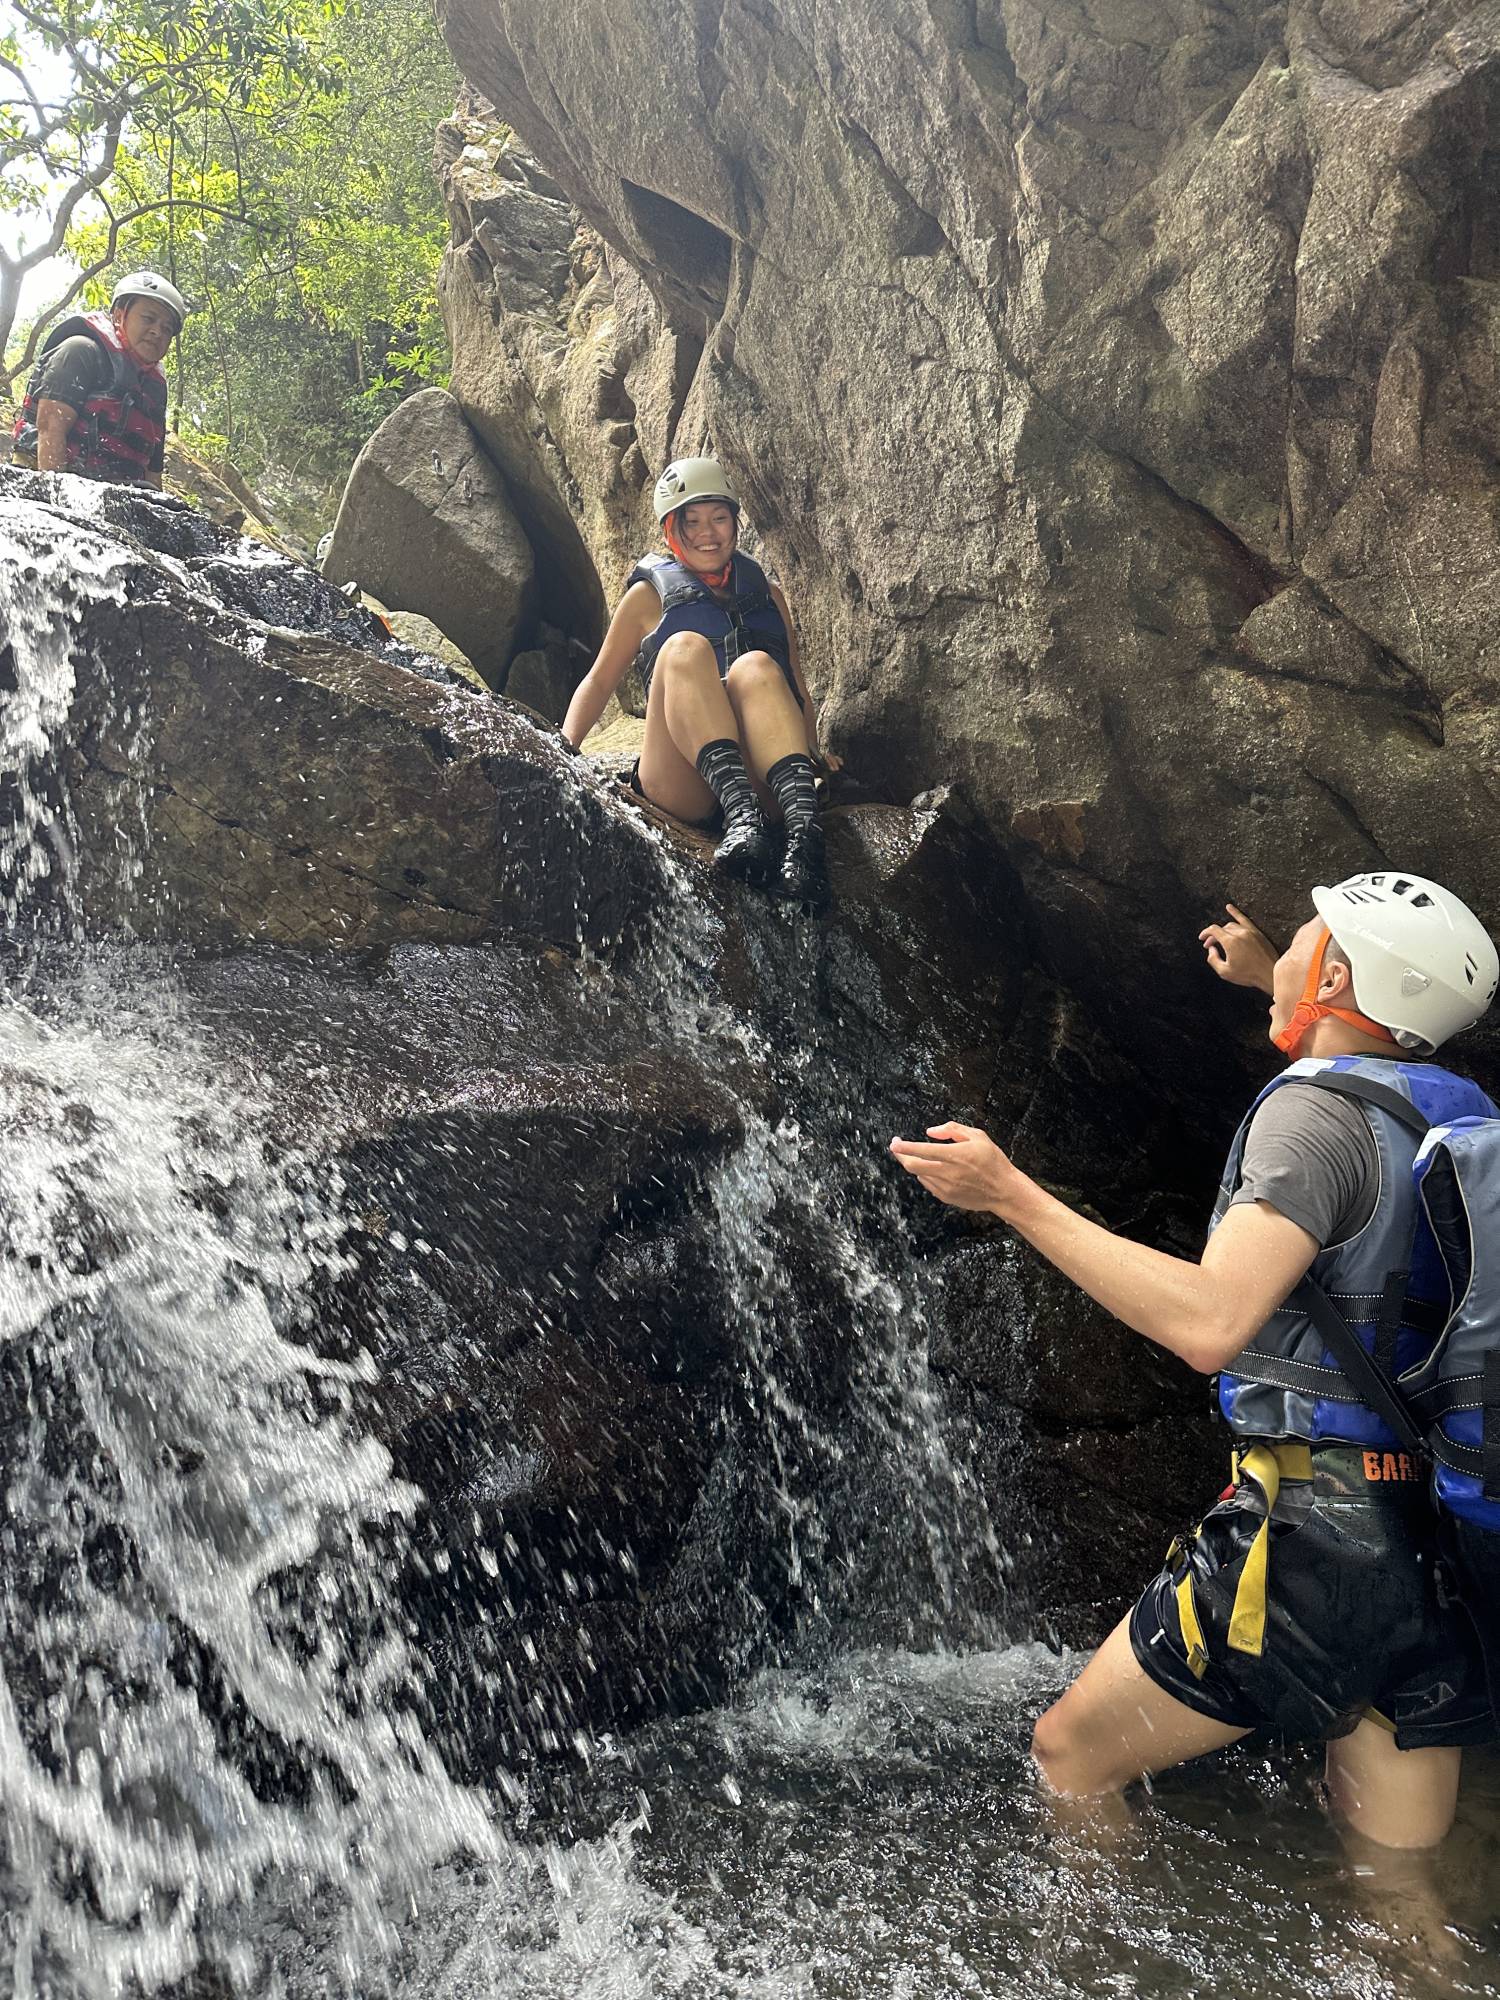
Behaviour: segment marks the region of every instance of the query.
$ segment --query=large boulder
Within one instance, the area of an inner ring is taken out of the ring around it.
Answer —
[[[887,1140],[949,1114],[997,1120],[1049,1180],[1119,1221],[1160,1203],[1151,1156],[1170,1114],[1037,965],[1020,883],[981,823],[954,793],[828,814],[835,910],[818,925],[713,873],[710,842],[628,802],[505,699],[422,676],[377,620],[306,569],[227,536],[171,500],[12,470],[0,474],[4,720],[12,755],[3,858],[13,940],[94,932],[194,948],[183,975],[204,1045],[277,1108],[265,1139],[339,1192],[343,1244],[302,1317],[319,1349],[373,1357],[358,1412],[426,1495],[421,1527],[400,1560],[412,1618],[441,1665],[428,1701],[454,1757],[512,1761],[589,1723],[701,1693],[811,1620],[874,1618],[883,1630],[969,1636],[1034,1615],[1088,1637],[1101,1619],[1098,1496],[1119,1491],[1118,1423],[1176,1427],[1182,1449],[1132,1466],[1113,1546],[1118,1592],[1153,1552],[1190,1454],[1194,1387],[1174,1363],[1152,1371],[1000,1237],[930,1202],[888,1159]],[[984,1521],[1024,1460],[1036,1464],[1050,1560],[1002,1572]],[[1066,1382],[1088,1357],[1089,1397],[1069,1418]],[[465,1693],[478,1680],[502,1691],[478,1712]],[[1035,1383],[1017,1356],[1057,1355]],[[940,1329],[930,1377],[921,1329]]]
[[[349,476],[322,570],[336,585],[353,581],[394,610],[416,612],[431,620],[480,671],[491,686],[501,688],[513,653],[530,635],[537,604],[536,570],[531,546],[512,509],[503,481],[466,422],[459,404],[445,391],[431,388],[404,401],[365,444]]]
[[[899,798],[946,780],[968,792],[1029,888],[1045,958],[1142,1058],[1231,1028],[1233,996],[1204,997],[1188,938],[1227,893],[1283,934],[1304,911],[1307,884],[1387,861],[1437,873],[1500,918],[1500,848],[1487,836],[1498,738],[1491,637],[1500,607],[1500,385],[1492,336],[1500,252],[1493,187],[1500,28],[1471,7],[1243,0],[1218,8],[1063,10],[1012,0],[970,8],[779,0],[708,15],[685,0],[586,0],[566,32],[523,0],[444,0],[445,33],[464,73],[537,163],[462,120],[447,142],[455,245],[443,277],[457,391],[483,431],[564,501],[609,591],[642,524],[636,496],[670,453],[710,439],[734,472],[802,625],[813,686],[849,765]],[[547,268],[516,249],[511,220],[552,203]],[[568,239],[563,196],[587,229]]]
[[[506,478],[539,556],[544,615],[563,630],[595,644],[632,564],[655,539],[649,489],[681,433],[692,438],[701,419],[701,398],[690,395],[701,358],[701,339],[668,326],[650,289],[633,268],[584,227],[561,190],[509,132],[467,107],[439,129],[437,151],[454,241],[443,262],[438,288],[454,354],[451,390]]]
[[[67,755],[41,760],[27,730],[13,748],[12,811],[28,828],[52,825],[62,778],[77,870],[69,889],[87,926],[195,942],[378,946],[405,940],[467,942],[516,930],[570,950],[603,948],[644,919],[663,889],[660,865],[645,838],[631,838],[631,815],[545,727],[500,697],[478,692],[412,652],[308,569],[220,533],[175,502],[6,469],[0,494],[19,594],[3,652],[23,711],[38,710],[36,729],[66,730]],[[59,684],[49,634],[72,631],[66,684]],[[25,845],[22,870],[58,872]],[[14,845],[0,849],[0,869],[17,866]],[[626,838],[612,842],[603,823],[618,822]]]

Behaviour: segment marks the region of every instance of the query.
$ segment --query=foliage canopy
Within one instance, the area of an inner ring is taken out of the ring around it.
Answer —
[[[0,36],[0,210],[36,238],[25,251],[0,245],[0,342],[13,376],[24,371],[59,308],[107,299],[111,273],[144,264],[167,272],[197,307],[176,349],[177,400],[183,432],[225,452],[252,478],[302,492],[316,515],[318,491],[336,484],[366,434],[407,389],[444,379],[446,356],[434,285],[446,228],[431,165],[433,128],[452,106],[458,82],[428,6],[405,0],[11,0],[16,23]],[[23,285],[60,248],[79,268],[20,342],[11,342]]]

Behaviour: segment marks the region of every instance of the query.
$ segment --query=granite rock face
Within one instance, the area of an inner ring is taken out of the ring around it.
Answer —
[[[682,0],[585,1],[567,30],[521,0],[444,0],[444,31],[464,73],[534,158],[462,119],[442,137],[455,239],[444,280],[458,395],[582,607],[591,566],[610,597],[649,528],[640,496],[667,457],[710,441],[731,467],[799,619],[833,741],[860,775],[898,799],[952,781],[974,802],[1024,881],[1050,968],[1114,1015],[1117,1038],[1150,1061],[1230,1025],[1230,997],[1204,995],[1187,939],[1227,893],[1282,932],[1302,917],[1306,885],[1387,861],[1439,875],[1500,919],[1495,793],[1500,273],[1495,117],[1500,91],[1500,27],[1487,7],[1303,0],[1065,9],[994,0],[970,8],[781,0],[706,11]]]
[[[440,276],[440,294],[454,352],[453,395],[505,476],[537,552],[544,614],[557,627],[595,645],[632,562],[653,540],[649,488],[687,417],[684,411],[701,355],[701,342],[667,328],[652,293],[631,267],[580,224],[563,191],[512,138],[484,117],[462,114],[439,129],[437,151],[455,239]]]
[[[395,611],[415,612],[431,620],[496,689],[502,687],[512,655],[530,637],[536,609],[536,572],[531,547],[511,508],[504,486],[453,398],[444,390],[431,388],[404,401],[368,440],[351,470],[322,570],[337,586],[352,581]]]

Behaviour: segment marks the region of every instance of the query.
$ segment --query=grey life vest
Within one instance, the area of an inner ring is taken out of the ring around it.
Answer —
[[[1434,1490],[1439,1501],[1451,1512],[1493,1532],[1500,1529],[1500,1119],[1473,1115],[1435,1127],[1421,1144],[1415,1167],[1417,1193],[1448,1273],[1453,1308],[1435,1348],[1421,1363],[1398,1379],[1397,1387],[1426,1431],[1426,1442],[1434,1460]]]

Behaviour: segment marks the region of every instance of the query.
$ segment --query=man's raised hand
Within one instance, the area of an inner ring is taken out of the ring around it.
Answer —
[[[1025,1178],[984,1130],[952,1121],[927,1129],[927,1144],[894,1137],[889,1149],[901,1165],[941,1202],[964,1209],[1002,1213],[1006,1198]]]
[[[1227,983],[1253,988],[1269,994],[1272,990],[1272,969],[1279,955],[1276,948],[1254,922],[1233,904],[1225,904],[1229,921],[1207,925],[1198,935],[1210,968]]]

